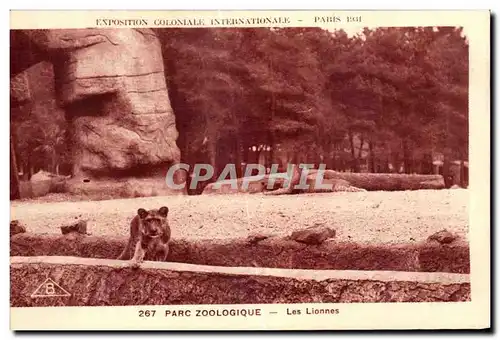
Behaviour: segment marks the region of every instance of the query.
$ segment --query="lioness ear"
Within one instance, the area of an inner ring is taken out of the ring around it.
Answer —
[[[148,213],[145,209],[141,208],[139,209],[138,209],[137,213],[139,216],[139,217],[143,219],[144,218],[148,215]]]
[[[165,217],[167,216],[169,211],[168,207],[164,206],[159,209],[159,214]]]

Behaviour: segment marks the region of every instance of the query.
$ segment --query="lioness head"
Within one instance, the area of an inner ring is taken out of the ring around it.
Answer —
[[[167,218],[169,210],[165,205],[159,209],[146,210],[142,208],[138,209],[137,213],[140,219],[141,223],[141,229],[142,233],[151,237],[156,237],[161,236],[167,223]]]

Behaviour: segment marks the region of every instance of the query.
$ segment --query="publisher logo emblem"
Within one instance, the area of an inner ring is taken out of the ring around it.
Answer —
[[[67,297],[72,295],[64,289],[49,277],[31,294],[31,298],[36,298],[59,297]]]

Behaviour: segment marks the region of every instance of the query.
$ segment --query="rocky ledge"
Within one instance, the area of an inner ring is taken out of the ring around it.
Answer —
[[[124,261],[67,257],[12,257],[10,269],[11,283],[11,307],[59,306],[98,306],[153,305],[222,304],[313,303],[386,302],[429,302],[470,301],[469,274],[358,271],[327,271],[256,268],[237,268],[204,266],[176,263],[146,262],[138,269],[129,268]]]

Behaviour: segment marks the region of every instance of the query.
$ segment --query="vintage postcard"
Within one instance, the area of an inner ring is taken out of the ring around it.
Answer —
[[[490,328],[490,13],[486,11],[10,11],[10,317],[12,330],[282,330],[483,329]]]

